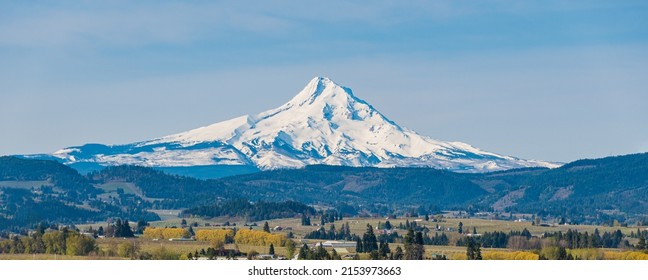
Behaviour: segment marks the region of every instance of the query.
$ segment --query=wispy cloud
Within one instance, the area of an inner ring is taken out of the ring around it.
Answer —
[[[565,3],[561,1],[459,1],[443,0],[439,1],[409,1],[405,3],[390,1],[263,1],[252,3],[241,1],[136,1],[85,2],[81,1],[34,2],[14,2],[5,4],[4,11],[0,11],[0,46],[11,46],[39,48],[76,46],[113,47],[128,47],[155,44],[186,44],[208,40],[226,40],[241,33],[257,36],[283,36],[288,39],[292,36],[309,35],[323,25],[336,29],[342,26],[352,30],[361,27],[388,28],[406,28],[412,24],[441,23],[485,15],[525,15],[553,11],[568,11],[585,7],[592,9],[604,9],[604,2],[590,1]]]
[[[17,9],[0,23],[0,45],[27,47],[60,47],[84,45],[103,46],[135,46],[160,43],[183,44],[195,42],[207,38],[212,39],[223,38],[229,34],[239,32],[265,33],[283,32],[292,28],[293,24],[277,17],[261,14],[235,6],[220,4],[194,4],[161,2],[153,5],[144,5],[129,1],[126,5],[106,6],[100,5],[60,6],[28,11]]]

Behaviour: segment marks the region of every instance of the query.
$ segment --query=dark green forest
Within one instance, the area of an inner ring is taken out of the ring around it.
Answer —
[[[256,219],[291,216],[310,211],[304,204],[332,207],[347,215],[385,215],[395,213],[415,213],[417,209],[458,210],[471,214],[476,212],[521,213],[563,220],[571,223],[610,224],[615,220],[622,223],[646,223],[648,210],[648,154],[631,155],[576,161],[555,169],[531,168],[479,174],[460,173],[426,168],[362,168],[335,166],[308,166],[302,169],[276,170],[209,180],[167,174],[151,168],[134,166],[116,166],[82,175],[73,169],[54,161],[0,157],[0,229],[31,226],[41,221],[68,223],[105,220],[118,217],[133,220],[155,220],[159,217],[146,209],[187,209],[183,215],[213,216],[224,215],[241,215]],[[127,192],[122,189],[112,192],[99,188],[100,184],[115,183],[131,183],[139,192]],[[42,182],[39,186],[24,187],[21,182]]]
[[[249,221],[254,221],[293,217],[301,215],[313,215],[316,213],[315,209],[304,204],[292,201],[278,202],[269,202],[261,201],[252,203],[244,199],[227,200],[222,203],[206,206],[202,206],[185,210],[180,214],[183,216],[196,216],[209,218],[222,216],[239,217],[247,217]]]

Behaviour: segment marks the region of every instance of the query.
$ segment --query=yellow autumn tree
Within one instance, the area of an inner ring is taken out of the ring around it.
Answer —
[[[482,255],[484,260],[539,260],[539,255],[529,252],[519,251],[510,252],[498,251],[489,251],[487,252],[483,252]]]
[[[262,231],[251,230],[247,229],[242,229],[237,232],[235,238],[235,242],[239,244],[244,244],[262,246],[266,246],[270,244],[274,244],[277,246],[282,246],[285,242],[287,238],[283,235],[279,234],[273,234]]]
[[[629,251],[621,252],[605,251],[604,254],[604,259],[609,260],[648,260],[648,254],[640,252]]]
[[[234,231],[230,229],[211,229],[207,230],[200,230],[196,231],[196,240],[201,241],[220,241],[226,244],[226,240],[230,239],[235,236],[234,235]]]
[[[143,234],[145,238],[156,239],[161,239],[182,238],[186,238],[190,237],[188,230],[180,228],[163,228],[147,227]]]

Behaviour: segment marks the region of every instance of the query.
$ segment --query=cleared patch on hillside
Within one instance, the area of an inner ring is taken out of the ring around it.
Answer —
[[[54,186],[52,185],[54,184],[49,181],[0,181],[0,187],[16,188],[25,189],[38,188],[42,186]]]

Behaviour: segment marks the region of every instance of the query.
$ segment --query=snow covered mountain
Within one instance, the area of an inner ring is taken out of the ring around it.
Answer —
[[[247,115],[184,132],[152,140],[124,145],[111,145],[91,144],[59,150],[51,155],[63,162],[75,166],[84,163],[104,166],[126,164],[156,167],[243,166],[264,170],[283,168],[297,168],[313,164],[388,167],[423,166],[457,171],[474,172],[490,171],[524,167],[557,167],[557,164],[533,160],[526,160],[483,151],[461,142],[444,142],[425,137],[398,125],[384,116],[369,104],[355,96],[349,88],[343,87],[326,78],[317,77],[311,80],[301,92],[283,106],[255,115]]]

